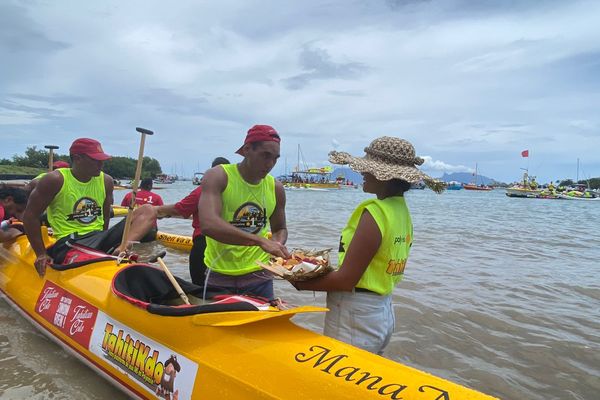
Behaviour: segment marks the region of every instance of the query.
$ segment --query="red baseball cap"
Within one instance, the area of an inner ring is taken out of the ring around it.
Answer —
[[[69,168],[70,167],[69,163],[65,162],[66,161],[62,161],[58,160],[60,161],[55,161],[53,164],[53,169],[65,168]]]
[[[244,142],[244,145],[251,143],[257,142],[270,141],[280,143],[280,137],[277,131],[272,127],[268,125],[255,125],[247,131],[247,135]],[[243,154],[241,153],[243,146],[236,151],[237,154]]]
[[[74,141],[71,146],[69,150],[71,155],[78,154],[82,154],[86,155],[91,158],[96,160],[103,161],[111,158],[111,155],[105,154],[99,142],[93,139],[87,138],[79,138]]]

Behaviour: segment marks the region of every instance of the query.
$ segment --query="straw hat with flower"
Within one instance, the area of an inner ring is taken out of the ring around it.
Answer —
[[[360,173],[364,172],[372,174],[377,179],[381,181],[386,181],[394,179],[400,179],[412,183],[416,183],[420,181],[424,181],[426,185],[437,193],[441,193],[444,189],[444,183],[432,178],[416,167],[424,163],[423,159],[416,156],[414,148],[412,144],[406,140],[394,137],[383,136],[372,141],[369,146],[364,149],[366,154],[364,157],[355,157],[345,152],[339,152],[333,151],[329,153],[329,161],[334,164],[348,164],[350,168]]]

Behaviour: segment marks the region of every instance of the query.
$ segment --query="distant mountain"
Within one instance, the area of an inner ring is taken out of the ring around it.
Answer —
[[[348,180],[358,184],[362,184],[363,180],[362,175],[354,171],[347,167],[343,168],[343,167],[334,170],[331,174],[331,178],[334,179],[340,176],[344,176],[344,178]],[[446,182],[453,181],[457,181],[463,183],[471,183],[474,178],[472,173],[463,172],[465,173],[460,173],[444,174],[439,180]],[[485,176],[478,175],[477,180],[477,184],[493,185],[499,183],[493,179]]]
[[[347,168],[336,168],[331,174],[331,179],[335,179],[340,176],[343,176],[346,180],[350,181],[355,184],[362,184],[363,180],[362,176],[361,174],[350,169],[346,167]]]
[[[438,179],[445,182],[455,181],[463,183],[472,183],[475,177],[472,173],[464,172],[457,173],[445,174]],[[476,184],[480,184],[489,185],[498,182],[486,176],[478,175]]]

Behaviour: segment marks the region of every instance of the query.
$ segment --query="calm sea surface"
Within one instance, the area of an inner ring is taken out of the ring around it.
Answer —
[[[438,195],[428,190],[414,190],[406,195],[415,227],[415,240],[403,281],[394,292],[397,328],[385,356],[394,360],[505,399],[600,399],[600,202],[585,202],[507,198],[503,191],[481,192],[453,191]],[[42,335],[2,301],[0,310],[0,399],[120,399],[125,397],[104,380]],[[287,191],[288,247],[337,248],[339,234],[354,207],[369,196],[360,190],[337,191]],[[285,282],[277,281],[276,294],[294,304],[324,305],[324,295],[297,291]],[[176,202],[194,188],[190,182],[178,182],[158,192],[167,203]],[[189,279],[186,253],[169,250],[166,260],[176,275]],[[191,236],[191,221],[171,219],[159,221],[159,230]],[[317,331],[322,330],[323,316],[296,316],[297,323]],[[161,246],[154,243],[140,246],[141,254]],[[117,190],[114,201],[118,204],[126,192]]]

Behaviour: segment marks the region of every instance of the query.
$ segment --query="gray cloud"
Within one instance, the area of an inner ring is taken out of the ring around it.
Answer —
[[[48,103],[48,104],[59,105],[68,105],[76,103],[82,103],[88,101],[87,97],[64,94],[58,94],[47,96],[29,94],[9,93],[8,96],[17,99],[29,100]]]
[[[363,73],[369,69],[363,64],[356,62],[337,63],[331,60],[331,57],[326,50],[305,45],[302,50],[299,56],[300,66],[305,72],[282,80],[285,87],[291,90],[296,90],[301,89],[308,85],[311,81],[321,79],[356,79]]]
[[[4,2],[0,4],[0,50],[3,54],[14,55],[31,52],[40,53],[47,53],[66,48],[69,46],[65,43],[51,39],[41,31],[40,27],[29,17],[27,9],[23,7]],[[5,62],[8,59],[4,58]]]
[[[328,92],[332,95],[337,96],[360,97],[364,97],[365,95],[366,94],[362,91],[356,90],[332,90]]]
[[[29,15],[27,8],[9,3],[0,2],[0,60],[0,87],[12,87],[15,80],[39,76],[43,73],[47,56],[68,47],[67,43],[50,38],[43,30]]]

